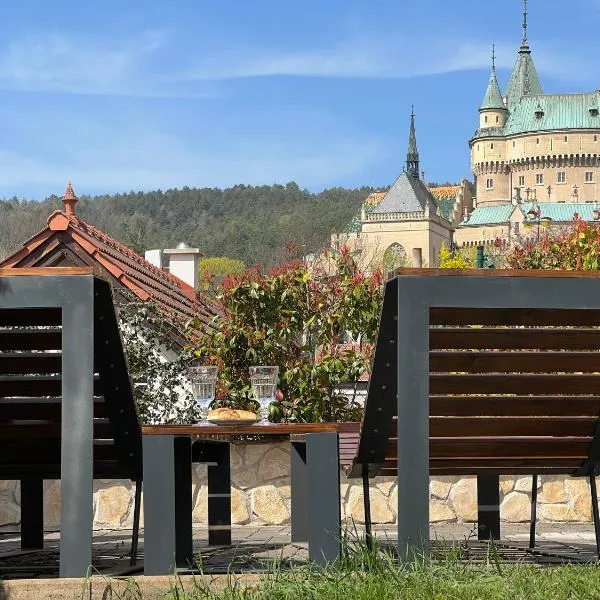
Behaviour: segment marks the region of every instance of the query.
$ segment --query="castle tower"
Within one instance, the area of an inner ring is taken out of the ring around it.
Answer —
[[[407,155],[406,166],[406,172],[410,174],[417,179],[419,179],[419,164],[420,162],[416,139],[414,116],[414,107],[411,107],[411,116],[409,138]]]
[[[508,111],[503,101],[499,85],[497,80],[495,64],[495,48],[493,45],[492,52],[492,65],[490,77],[486,91],[483,100],[479,109],[480,117],[479,128],[500,128],[504,127],[508,116]]]

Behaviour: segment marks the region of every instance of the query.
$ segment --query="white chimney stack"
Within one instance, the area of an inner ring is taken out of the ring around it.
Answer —
[[[174,249],[166,249],[162,252],[167,258],[168,262],[166,268],[171,273],[195,289],[197,289],[198,283],[198,267],[200,252],[199,248],[190,248],[186,243],[182,242]]]
[[[145,251],[144,256],[145,260],[158,268],[162,268],[162,251],[159,249],[149,250]]]

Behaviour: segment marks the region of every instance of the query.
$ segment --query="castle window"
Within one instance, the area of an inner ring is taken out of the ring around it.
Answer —
[[[496,123],[500,122],[499,121],[499,117],[497,115],[496,117]]]
[[[597,142],[597,135],[594,135],[593,137],[593,141],[596,142]]]
[[[543,174],[539,173],[537,174],[536,175],[536,185],[542,185],[543,183]]]
[[[490,149],[493,150],[494,146],[494,145],[492,142],[490,145]]]
[[[558,172],[557,175],[557,183],[566,183],[566,172],[562,171],[564,172]]]
[[[515,141],[513,141],[512,143],[513,149],[515,146]]]
[[[567,142],[568,142],[568,136],[564,136],[564,141]]]
[[[518,185],[521,187],[525,185],[525,176],[520,175],[518,179]]]
[[[493,180],[492,178],[488,178],[486,181],[486,189],[489,190],[493,189]]]
[[[539,138],[536,138],[536,144],[539,144]]]
[[[592,172],[585,172],[585,183],[593,183],[594,181],[594,173]]]
[[[488,117],[486,114],[485,119],[485,123],[489,122],[488,121]]]
[[[598,108],[593,107],[595,108],[590,108],[589,111],[590,115],[594,117],[598,116],[599,113]]]

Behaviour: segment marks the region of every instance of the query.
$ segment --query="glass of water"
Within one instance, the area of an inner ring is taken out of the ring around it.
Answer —
[[[200,412],[200,416],[201,420],[206,420],[209,412],[210,406],[215,397],[217,374],[217,366],[206,365],[202,366],[190,367],[188,372],[192,385],[192,389],[195,400]]]
[[[278,380],[278,374],[279,368],[276,366],[252,366],[249,368],[250,376],[250,380],[254,397],[260,405],[261,420],[261,424],[268,424],[269,408],[270,404],[274,401]]]

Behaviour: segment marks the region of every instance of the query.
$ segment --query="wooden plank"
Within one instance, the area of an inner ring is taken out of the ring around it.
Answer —
[[[216,435],[228,437],[239,435],[247,435],[288,436],[294,434],[325,432],[337,432],[337,423],[271,423],[267,425],[262,424],[221,426],[205,423],[194,425],[154,425],[144,426],[142,430],[144,435],[187,435],[201,438],[205,435]]]
[[[39,440],[61,440],[61,422],[41,420],[31,421],[21,420],[17,423],[12,423],[0,422],[0,441],[15,441],[26,439],[32,444]],[[113,429],[108,420],[103,419],[94,421],[93,431],[95,440],[113,439]]]
[[[492,309],[484,308],[449,308],[431,307],[430,312],[430,325],[450,325],[454,326],[467,325],[510,326],[600,326],[600,309],[582,309],[496,308]]]
[[[449,437],[453,438],[465,435],[469,437],[488,436],[492,437],[507,436],[525,436],[588,437],[593,436],[595,426],[598,421],[598,417],[539,417],[497,417],[493,419],[486,417],[430,417],[430,436],[437,438]]]
[[[458,349],[496,349],[500,350],[521,349],[548,350],[600,350],[600,329],[550,329],[470,328],[431,328],[429,334],[431,350]]]
[[[21,352],[17,353],[13,352],[0,353],[0,375],[7,374],[28,374],[35,373],[44,374],[59,373],[62,369],[62,356],[60,352]]]
[[[498,351],[490,352],[469,352],[435,351],[430,353],[430,371],[436,373],[454,373],[458,372],[481,373],[544,373],[571,372],[600,373],[600,352],[502,352]]]
[[[60,376],[18,376],[2,375],[0,378],[0,397],[21,396],[29,397],[36,396],[57,396],[61,394],[62,390],[62,382]],[[101,388],[99,380],[95,378],[94,385],[94,395],[101,395]]]
[[[4,422],[18,420],[29,420],[36,419],[51,420],[60,422],[61,416],[61,397],[49,398],[6,398],[0,397],[0,422]],[[94,418],[107,418],[106,406],[102,397],[98,397],[94,399]]]
[[[0,351],[35,350],[60,350],[62,346],[62,333],[60,328],[52,327],[51,328],[34,330],[16,329],[0,329]]]
[[[26,308],[22,309],[0,309],[0,327],[33,326],[60,326],[62,320],[61,309],[57,308]]]
[[[468,374],[462,375],[430,374],[430,392],[435,395],[448,394],[551,394],[594,394],[600,390],[600,374]]]
[[[37,277],[54,276],[79,275],[93,275],[96,270],[92,267],[53,267],[51,268],[0,268],[0,277],[12,277],[33,276]]]
[[[600,396],[439,396],[430,396],[430,416],[549,416],[592,416],[597,418],[600,413]]]

